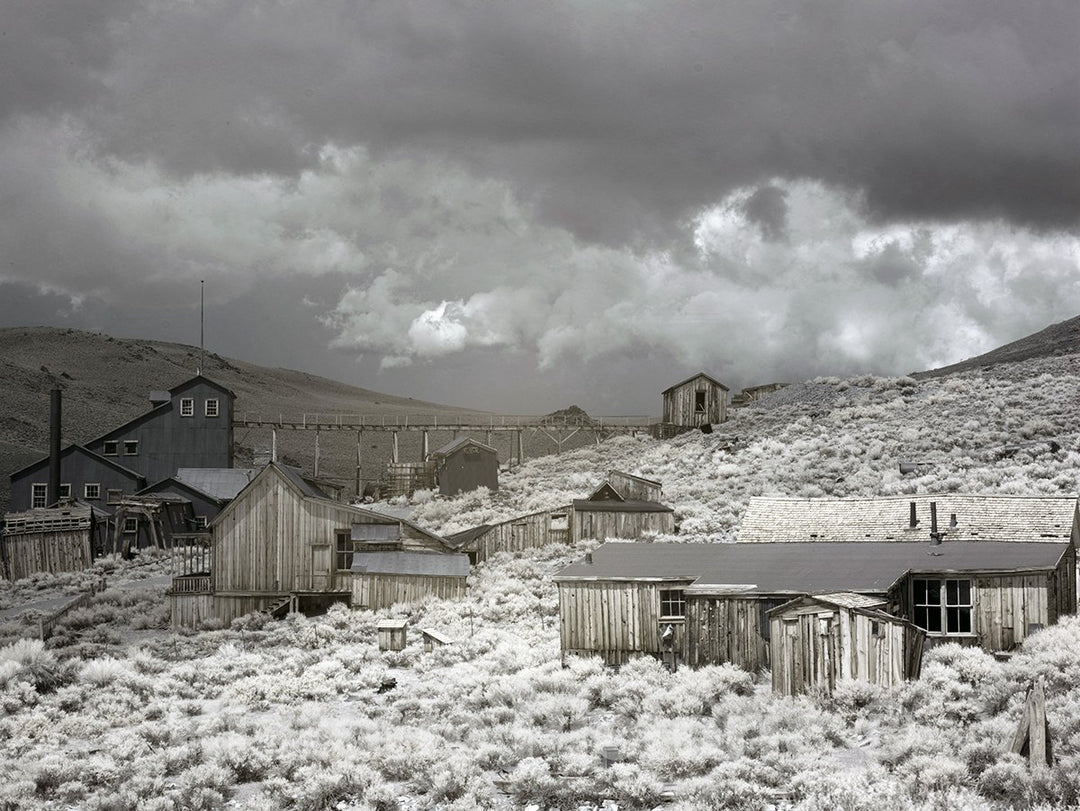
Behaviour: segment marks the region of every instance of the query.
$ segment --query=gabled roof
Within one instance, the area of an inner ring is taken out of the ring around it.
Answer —
[[[165,413],[171,409],[171,399],[198,384],[205,384],[217,390],[230,398],[235,399],[236,395],[230,390],[220,384],[201,375],[196,375],[168,390],[169,399],[156,405],[147,411],[91,440],[88,444],[102,442],[111,437],[123,433],[144,422],[148,419],[161,413]]]
[[[61,459],[72,454],[78,454],[86,456],[125,475],[145,484],[144,477],[138,472],[124,466],[110,458],[94,452],[82,445],[74,444],[67,446],[61,450]],[[42,458],[10,474],[11,478],[30,472],[36,468],[48,466],[49,456],[47,455]]]
[[[178,468],[174,479],[214,499],[225,501],[233,498],[246,487],[257,472],[255,468]]]
[[[602,501],[625,502],[625,500],[615,487],[608,481],[604,481],[601,485],[594,490],[587,498],[588,501]]]
[[[138,491],[135,495],[140,496],[155,494],[164,489],[175,488],[182,491],[188,495],[211,502],[220,507],[226,503],[229,499],[217,497],[176,477],[168,477]]]
[[[173,397],[198,384],[205,384],[217,390],[235,400],[236,394],[221,384],[208,378],[201,374],[198,374],[169,389],[169,393]]]
[[[454,576],[463,577],[468,575],[470,567],[468,556],[464,554],[448,554],[394,551],[390,552],[356,552],[353,556],[351,571],[355,573],[406,575],[418,576]]]
[[[700,372],[684,380],[669,387],[661,393],[666,394],[691,382],[699,378],[704,378],[725,391],[729,391],[728,387],[719,381],[703,372]]]
[[[448,456],[465,446],[472,445],[477,447],[497,454],[497,450],[468,436],[464,436],[455,439],[431,453],[431,457],[439,457]]]
[[[662,483],[659,481],[653,480],[632,474],[624,471],[612,469],[609,473],[609,478],[615,476],[619,476],[634,480],[651,486],[662,487]]]
[[[577,512],[611,512],[634,513],[670,513],[675,511],[672,507],[654,501],[626,500],[621,501],[611,500],[594,501],[590,500],[573,500],[573,509]]]
[[[760,496],[751,498],[738,534],[739,543],[815,541],[928,541],[931,527],[930,502],[937,504],[938,529],[946,540],[1029,542],[1067,541],[1073,537],[1077,511],[1077,497],[969,495],[942,494],[869,498],[785,498]],[[909,529],[910,502],[916,502],[917,529]],[[951,514],[958,516],[956,528],[949,527]]]
[[[440,543],[443,547],[451,548],[444,538],[406,519],[396,518],[352,505],[342,503],[326,497],[323,493],[307,482],[300,472],[294,468],[271,462],[255,475],[249,483],[210,523],[210,527],[218,526],[237,505],[242,503],[244,494],[266,476],[278,476],[301,498],[316,501],[333,507],[335,511],[362,518],[378,523],[390,523],[397,522],[412,529],[416,532]]]
[[[752,544],[606,543],[592,552],[592,563],[578,561],[555,574],[554,580],[681,581],[688,584],[687,594],[740,593],[748,595],[774,595],[843,592],[883,594],[908,573],[932,575],[1054,570],[1069,547],[1067,543],[992,544],[956,541],[935,546],[907,542],[791,543]]]

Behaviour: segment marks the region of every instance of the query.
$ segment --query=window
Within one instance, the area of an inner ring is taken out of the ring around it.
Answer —
[[[550,517],[550,531],[567,531],[569,528],[568,514],[564,513],[553,513]]]
[[[194,398],[180,398],[180,417],[193,417],[194,413]]]
[[[675,617],[685,617],[685,594],[683,589],[675,589],[673,590],[660,590],[660,614],[662,618]]]
[[[115,505],[120,503],[123,498],[123,489],[107,489],[106,503],[110,505]]]
[[[703,390],[695,391],[695,396],[694,409],[695,413],[705,413],[706,409],[706,402],[707,392]]]
[[[124,455],[138,455],[139,441],[137,440],[125,440],[123,444],[124,446]]]
[[[945,579],[941,580],[921,579],[912,579],[912,592],[913,621],[916,626],[932,634],[956,635],[972,633],[972,608],[971,581],[967,579]]]
[[[197,529],[204,530],[208,527],[208,520],[207,516],[203,515],[195,515],[195,525]]]
[[[119,449],[119,442],[116,440],[108,440],[103,443],[103,455],[108,456],[114,456],[118,455]]]
[[[100,483],[88,483],[84,485],[84,499],[89,500],[98,500],[100,497]]]
[[[43,508],[47,506],[47,494],[48,488],[46,484],[40,483],[31,484],[31,508]]]
[[[123,532],[127,534],[132,534],[138,531],[138,517],[125,517],[123,525]]]
[[[71,483],[61,483],[59,487],[59,498],[71,498]]]
[[[216,399],[207,399],[205,402],[205,417],[219,417],[219,400],[215,398]]]
[[[359,543],[352,540],[350,532],[346,530],[340,530],[336,532],[336,562],[335,567],[337,571],[351,571],[353,555]]]

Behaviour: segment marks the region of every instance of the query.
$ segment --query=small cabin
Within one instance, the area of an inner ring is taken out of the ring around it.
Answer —
[[[650,499],[636,497],[658,495],[662,489],[659,483],[616,471],[586,499],[575,500],[572,504],[571,542],[589,538],[603,540],[609,538],[637,539],[650,535],[675,533],[673,508]]]
[[[498,490],[498,479],[499,461],[496,449],[468,437],[461,437],[431,453],[430,458],[434,465],[434,477],[440,493],[446,496],[451,496],[476,489],[482,486],[494,491]]]
[[[701,371],[700,373],[670,387],[662,392],[663,408],[662,423],[687,428],[699,427],[706,424],[722,423],[727,420],[728,387]]]
[[[434,629],[422,629],[421,632],[423,643],[423,648],[425,652],[431,652],[438,648],[454,644],[454,639],[446,634]]]
[[[98,550],[103,550],[109,533],[111,513],[85,503],[71,502],[51,508],[42,508],[6,515],[0,542],[0,573],[8,580],[18,580],[37,572],[55,573],[77,571],[89,568]]]
[[[773,691],[786,695],[815,692],[831,696],[839,680],[855,680],[887,688],[897,687],[905,680],[918,678],[920,670],[925,632],[903,619],[886,613],[887,601],[851,592],[799,597],[768,612],[771,629],[770,663]]]
[[[407,619],[386,619],[378,621],[377,628],[379,651],[402,651],[407,645]]]

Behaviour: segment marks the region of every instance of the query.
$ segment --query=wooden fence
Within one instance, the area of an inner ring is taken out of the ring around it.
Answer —
[[[92,585],[90,590],[82,593],[70,600],[55,612],[42,618],[39,622],[39,638],[44,641],[51,636],[56,625],[71,611],[89,605],[94,595],[105,590],[106,586],[106,578],[102,578]]]

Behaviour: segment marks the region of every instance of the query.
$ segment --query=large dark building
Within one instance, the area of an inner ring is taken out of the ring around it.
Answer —
[[[72,497],[92,505],[113,503],[175,475],[180,468],[230,468],[233,461],[232,417],[235,395],[229,390],[199,374],[168,391],[150,393],[151,409],[144,414],[82,445],[70,445],[60,453],[60,493],[49,493],[49,456],[11,474],[10,511],[15,512],[52,505],[61,497]]]

